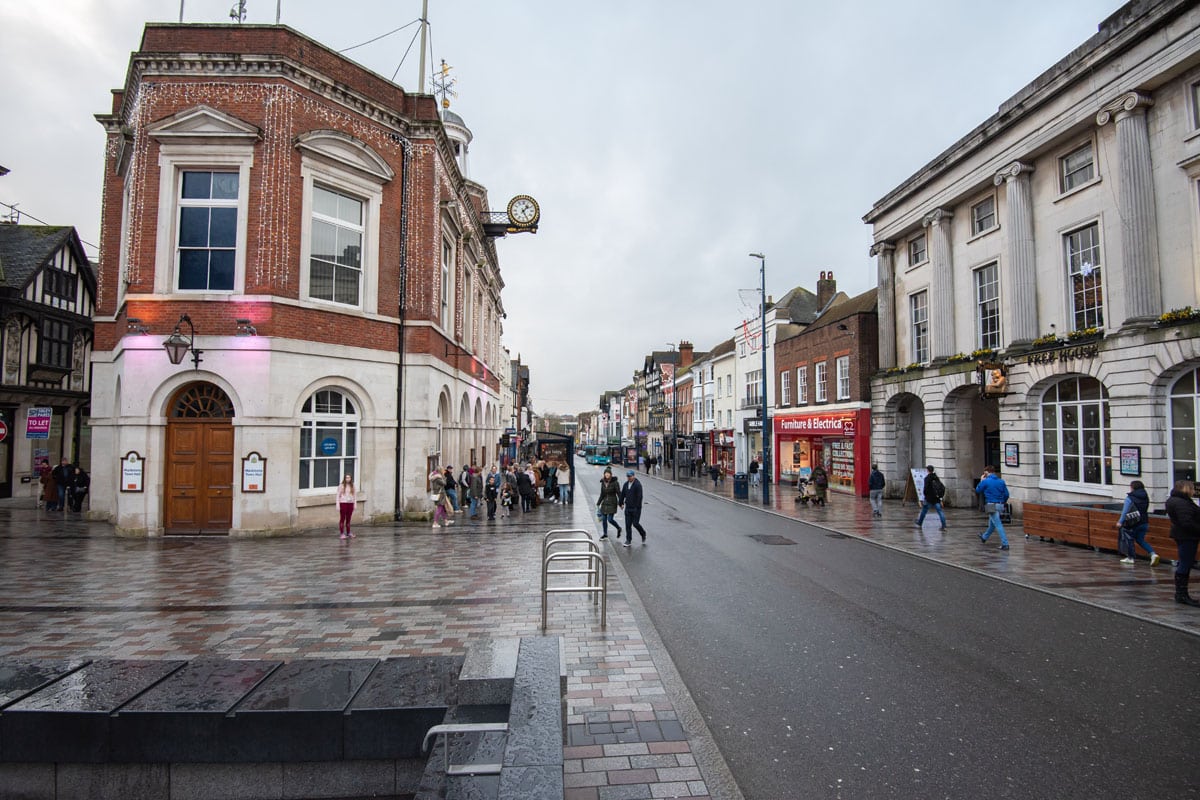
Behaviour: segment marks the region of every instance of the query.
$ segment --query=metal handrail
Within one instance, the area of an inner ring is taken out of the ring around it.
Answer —
[[[509,728],[508,723],[446,723],[431,727],[427,732],[422,745],[422,752],[429,750],[431,739],[442,733],[448,738],[444,746],[445,764],[444,771],[445,775],[487,775],[500,774],[502,764],[450,764],[450,744],[448,740],[451,734],[507,732]]]
[[[603,557],[599,552],[590,549],[584,553],[576,552],[552,553],[544,557],[542,573],[542,587],[541,598],[542,622],[541,627],[543,631],[547,629],[548,603],[548,594],[553,593],[587,593],[592,595],[594,604],[598,598],[601,606],[601,629],[606,628],[607,590],[607,567]],[[583,587],[574,586],[552,587],[548,586],[549,575],[588,575],[587,585]],[[551,564],[556,561],[567,561],[569,560],[585,560],[589,563],[587,569],[551,569]]]

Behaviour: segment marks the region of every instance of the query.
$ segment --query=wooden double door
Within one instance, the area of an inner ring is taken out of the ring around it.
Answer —
[[[234,437],[232,404],[219,388],[211,384],[199,383],[183,388],[173,404],[167,427],[167,459],[165,467],[165,533],[179,535],[227,535],[232,524],[234,465]]]

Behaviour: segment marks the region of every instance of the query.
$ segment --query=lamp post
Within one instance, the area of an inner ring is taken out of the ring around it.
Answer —
[[[761,434],[763,445],[763,468],[766,472],[762,479],[763,501],[764,505],[770,504],[770,480],[773,475],[770,440],[768,436],[769,426],[767,391],[767,344],[765,314],[765,255],[760,253],[752,253],[748,256],[760,259],[760,309],[762,361],[761,388],[762,415]]]

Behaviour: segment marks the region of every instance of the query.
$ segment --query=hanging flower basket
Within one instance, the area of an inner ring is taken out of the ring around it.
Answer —
[[[1068,340],[1073,343],[1078,343],[1103,338],[1105,329],[1093,327],[1088,328],[1078,329],[1069,332],[1067,335]]]
[[[1057,346],[1061,343],[1056,334],[1050,333],[1033,340],[1031,344],[1034,349],[1044,349]]]

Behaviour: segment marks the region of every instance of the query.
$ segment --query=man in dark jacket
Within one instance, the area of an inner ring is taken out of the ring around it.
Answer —
[[[67,491],[73,471],[73,470],[66,458],[62,458],[59,466],[54,468],[51,474],[56,486],[58,498],[57,506],[54,510],[60,512],[64,512],[66,508],[67,498]]]
[[[872,464],[872,468],[868,480],[868,485],[870,501],[872,508],[873,517],[882,517],[882,503],[884,490],[886,483],[885,477],[879,469],[877,464]]]
[[[445,475],[445,491],[451,502],[454,511],[458,512],[460,509],[458,494],[457,490],[458,484],[454,477],[453,470],[453,466],[446,466]]]
[[[1174,575],[1175,585],[1175,602],[1191,606],[1200,606],[1200,602],[1190,597],[1188,590],[1190,572],[1196,561],[1198,545],[1200,541],[1200,509],[1193,500],[1195,489],[1194,482],[1186,480],[1177,481],[1166,502],[1166,512],[1171,521],[1170,537],[1176,541],[1178,560]]]
[[[533,503],[536,490],[529,474],[526,470],[518,469],[516,475],[516,483],[519,496],[521,500],[521,508],[522,512],[528,512],[533,510]]]
[[[942,507],[942,500],[946,489],[935,472],[933,465],[926,465],[927,474],[923,484],[923,503],[921,511],[915,522],[916,526],[922,526],[928,510],[932,507],[936,512],[940,520],[940,530],[944,531],[947,529],[946,522]]]
[[[634,470],[630,469],[626,472],[627,482],[621,489],[619,505],[624,508],[626,527],[625,531],[626,537],[623,545],[627,547],[631,546],[632,532],[635,527],[640,534],[644,544],[646,540],[646,532],[640,524],[640,518],[643,501],[643,489],[635,474]]]

